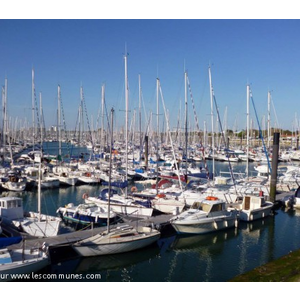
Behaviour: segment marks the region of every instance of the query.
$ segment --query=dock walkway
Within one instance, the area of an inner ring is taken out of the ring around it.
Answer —
[[[69,246],[74,243],[81,240],[100,233],[106,230],[108,228],[105,226],[103,227],[96,227],[92,229],[88,229],[84,230],[61,234],[54,237],[36,238],[25,236],[25,248],[32,248],[41,247],[45,243],[51,248],[59,247],[64,246]],[[133,226],[148,226],[155,228],[160,229],[165,226],[167,226],[172,215],[158,215],[153,217],[145,218],[125,217],[124,223],[117,224],[110,227],[115,228],[119,226],[127,224]],[[18,248],[23,247],[23,242],[12,245],[7,248],[14,249]]]

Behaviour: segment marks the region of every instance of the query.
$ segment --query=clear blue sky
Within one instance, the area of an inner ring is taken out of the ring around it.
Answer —
[[[119,19],[113,20],[27,20],[1,19],[0,24],[0,84],[4,85],[5,76],[8,80],[8,112],[10,117],[31,121],[31,68],[35,68],[35,84],[37,96],[42,92],[44,114],[47,127],[56,124],[57,94],[57,85],[60,83],[67,128],[74,129],[80,100],[80,86],[83,86],[90,123],[92,115],[95,124],[101,101],[101,84],[106,83],[106,103],[108,110],[114,106],[118,126],[123,126],[125,104],[124,95],[124,55],[126,43],[128,54],[129,105],[132,113],[138,106],[138,74],[141,74],[143,98],[146,112],[156,112],[156,77],[160,78],[165,103],[170,115],[172,129],[176,125],[180,104],[183,113],[184,107],[184,69],[188,70],[197,115],[201,129],[205,120],[210,128],[210,107],[208,66],[211,65],[213,85],[222,120],[227,106],[228,127],[232,129],[236,123],[238,129],[246,128],[246,84],[250,83],[259,119],[267,115],[267,92],[272,90],[272,99],[279,124],[284,129],[292,129],[295,116],[300,117],[300,51],[300,20],[240,20],[228,19],[202,20],[178,19],[146,20]],[[189,111],[190,127],[194,127],[193,108],[189,97]],[[272,106],[271,123],[274,127],[275,116]],[[251,116],[257,129],[254,112],[251,107]]]

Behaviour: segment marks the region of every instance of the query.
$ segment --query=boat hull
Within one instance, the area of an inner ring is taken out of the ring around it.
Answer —
[[[49,257],[38,250],[34,251],[30,250],[24,250],[13,250],[12,258],[9,258],[10,262],[8,263],[0,263],[0,281],[10,281],[18,278],[13,278],[20,274],[31,274],[32,272],[36,272],[42,269],[50,264],[50,260]],[[2,251],[6,251],[7,249],[0,250],[0,260],[4,259],[5,254],[1,252]]]
[[[127,215],[140,216],[152,216],[153,212],[153,208],[150,208],[142,206],[138,206],[124,203],[125,204],[119,203],[121,204],[112,203],[111,199],[110,205],[110,209],[116,213],[119,214]],[[104,209],[108,209],[108,203],[107,201],[103,201],[97,198],[93,197],[89,197],[84,201],[87,203],[94,203],[104,208]]]
[[[13,224],[17,227],[21,227],[23,231],[27,233],[32,236],[39,237],[48,237],[57,236],[61,223],[62,219],[52,216],[45,215],[41,214],[40,219],[39,221],[39,218],[38,213],[33,212],[29,212],[29,217],[27,217],[21,220],[13,220]]]
[[[249,222],[267,217],[268,216],[269,216],[272,210],[273,205],[268,205],[268,206],[260,208],[261,209],[251,210],[241,210],[239,214],[239,219],[240,221]]]
[[[128,252],[140,249],[148,246],[156,242],[160,237],[160,233],[154,229],[152,232],[151,228],[147,228],[145,232],[141,234],[137,235],[130,235],[129,231],[128,236],[124,236],[120,231],[113,233],[108,236],[103,235],[99,235],[96,239],[92,239],[89,241],[82,243],[78,243],[73,245],[74,250],[80,255],[85,257],[107,255],[112,254],[116,254]]]
[[[221,230],[223,230],[235,227],[237,221],[236,217],[231,216],[233,217],[227,217],[211,218],[207,218],[204,220],[197,221],[191,222],[182,222],[178,221],[178,222],[175,221],[171,222],[171,224],[178,234],[204,234]]]

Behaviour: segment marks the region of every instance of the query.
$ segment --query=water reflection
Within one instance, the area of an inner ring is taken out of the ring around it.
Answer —
[[[205,248],[205,251],[210,251],[216,253],[221,252],[225,244],[224,242],[229,239],[236,237],[239,232],[235,229],[229,229],[231,230],[226,230],[215,233],[201,235],[183,236],[176,236],[175,240],[169,247],[176,252],[186,252],[203,251]]]
[[[80,263],[77,266],[75,271],[81,273],[102,271],[105,270],[111,270],[118,269],[131,266],[144,261],[149,261],[159,255],[159,248],[155,245],[143,249],[142,251],[135,251],[119,254],[100,256],[85,258],[81,259]]]

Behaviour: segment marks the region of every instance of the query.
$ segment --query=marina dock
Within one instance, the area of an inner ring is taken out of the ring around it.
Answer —
[[[98,234],[104,232],[108,228],[105,226],[101,227],[97,227],[90,229],[69,232],[69,233],[60,234],[54,237],[36,238],[31,237],[26,234],[22,234],[25,240],[25,245],[23,245],[23,242],[9,246],[8,249],[15,249],[23,247],[30,249],[40,247],[45,243],[49,246],[50,251],[55,252],[59,248],[66,247],[70,248],[72,244],[81,240]],[[124,223],[121,223],[114,225],[109,226],[112,228],[125,225],[138,226],[143,226],[155,228],[160,230],[163,234],[167,234],[173,232],[169,222],[173,215],[165,215],[161,214],[161,215],[154,216],[146,218],[138,218],[130,216],[124,216]],[[15,235],[20,235],[21,233],[15,230],[11,228],[9,229],[6,230],[13,230]]]

